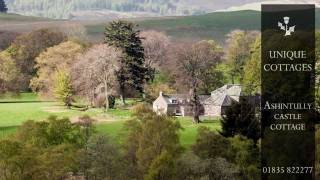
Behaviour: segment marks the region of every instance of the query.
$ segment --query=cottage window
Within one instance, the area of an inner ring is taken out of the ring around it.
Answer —
[[[177,100],[172,100],[172,103],[177,103]]]

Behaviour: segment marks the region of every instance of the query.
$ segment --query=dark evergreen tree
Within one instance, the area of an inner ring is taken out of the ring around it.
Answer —
[[[221,121],[222,129],[220,132],[220,134],[226,137],[232,137],[236,135],[237,131],[237,127],[236,122],[240,120],[241,112],[240,104],[236,103],[232,103],[232,104],[226,111],[224,116],[223,116]]]
[[[121,49],[124,54],[121,60],[120,65],[120,69],[117,75],[119,86],[120,93],[123,103],[125,103],[125,89],[128,87],[132,87],[137,90],[141,93],[143,93],[143,86],[145,82],[146,78],[146,72],[147,70],[144,65],[145,64],[144,51],[142,44],[141,38],[139,36],[139,30],[135,30],[136,25],[130,22],[122,21],[114,21],[107,25],[105,33],[105,42],[109,45],[114,46]]]
[[[0,13],[6,13],[8,9],[5,2],[3,1],[5,0],[0,0]]]
[[[227,109],[225,114],[222,119],[221,123],[222,125],[222,129],[220,132],[220,134],[226,137],[232,137],[236,135],[241,135],[245,136],[250,139],[254,140],[255,144],[260,137],[260,122],[257,117],[256,114],[256,109],[254,105],[250,103],[249,104],[247,99],[240,99],[240,103],[234,103]]]

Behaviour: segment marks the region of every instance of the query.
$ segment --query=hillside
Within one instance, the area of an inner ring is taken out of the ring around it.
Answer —
[[[46,18],[31,16],[25,16],[17,14],[7,13],[0,13],[0,21],[5,21],[9,22],[10,20],[10,22],[15,21],[47,21],[50,19]]]
[[[0,13],[0,31],[11,31],[15,32],[24,33],[31,31],[35,29],[44,28],[52,28],[64,26],[65,24],[69,24],[70,22],[58,20],[54,20],[52,19],[39,17],[29,16],[25,16],[16,14],[8,13],[9,14]]]
[[[134,20],[139,26],[143,30],[149,29],[153,29],[166,32],[170,36],[174,39],[197,39],[195,40],[204,39],[214,39],[221,42],[223,41],[226,34],[232,30],[236,29],[253,30],[260,30],[260,12],[254,11],[239,11],[237,12],[217,12],[204,15],[193,16],[177,17],[156,18],[144,19],[140,19]],[[93,36],[97,36],[101,35],[104,30],[104,24],[88,25],[87,27],[88,33]]]
[[[5,0],[8,5],[10,12],[19,13],[19,14],[37,16],[47,17],[59,19],[79,19],[78,14],[85,12],[92,12],[91,16],[101,13],[105,14],[112,10],[120,13],[133,13],[133,15],[141,13],[165,16],[180,15],[190,15],[203,14],[236,6],[240,6],[249,3],[257,2],[260,0],[234,0],[230,1],[220,0]]]
[[[142,29],[155,29],[166,32],[174,38],[179,39],[183,39],[187,38],[194,39],[214,39],[222,43],[225,39],[225,35],[231,31],[236,29],[247,30],[260,30],[261,22],[261,13],[258,11],[246,10],[241,11],[223,12],[215,12],[204,15],[181,17],[172,18],[162,19],[164,18],[145,20],[141,21],[137,21]],[[316,28],[320,28],[320,9],[316,9]]]
[[[237,12],[219,12],[196,16],[183,17],[175,19],[169,19],[149,20],[143,21],[139,23],[143,29],[148,29],[153,28],[157,29],[161,31],[166,31],[169,35],[179,39],[185,37],[189,37],[193,39],[215,39],[221,41],[227,33],[235,29],[252,30],[260,30],[260,12],[254,11],[239,11]]]
[[[134,21],[141,26],[138,27],[143,30],[149,29],[153,29],[165,32],[175,40],[186,40],[190,39],[194,40],[209,39],[214,39],[221,43],[224,42],[226,34],[235,29],[252,30],[259,30],[261,18],[259,11],[245,10],[244,11],[222,12],[216,12],[203,15],[192,16],[166,17],[144,18],[126,18],[130,21]],[[86,27],[90,39],[96,41],[103,41],[104,26],[112,19],[107,19],[80,21],[73,21],[49,20],[43,21],[43,19],[28,17],[16,15],[0,15],[0,22],[7,25],[0,26],[0,30],[10,30],[22,32],[28,31],[32,28],[63,26],[71,23],[76,24],[80,24]],[[316,9],[316,27],[320,28],[320,10]],[[28,26],[29,22],[34,24],[32,26]],[[19,25],[16,24],[20,21]]]
[[[318,9],[320,6],[320,1],[316,0],[261,0],[259,1],[251,2],[247,2],[241,5],[235,5],[231,7],[225,9],[222,11],[231,11],[248,10],[255,10],[260,11],[261,9],[261,5],[264,4],[315,4],[315,5]]]
[[[157,14],[162,15],[188,15],[195,14],[204,13],[201,7],[192,6],[188,6],[183,2],[186,0],[89,0],[91,1],[85,0],[6,0],[8,7],[10,12],[27,15],[46,17],[58,19],[68,19],[72,18],[77,15],[77,13],[84,11],[111,11],[109,10],[120,12],[145,12]]]

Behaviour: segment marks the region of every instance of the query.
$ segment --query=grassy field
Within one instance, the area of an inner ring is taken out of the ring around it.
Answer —
[[[67,117],[71,119],[84,115],[88,115],[100,121],[95,125],[98,133],[102,133],[107,134],[115,138],[119,138],[126,120],[130,119],[131,113],[130,108],[119,108],[110,110],[106,113],[101,109],[91,109],[87,111],[80,111],[77,109],[67,109],[58,102],[42,101],[35,94],[29,93],[23,93],[18,96],[7,95],[0,97],[0,138],[3,138],[15,132],[18,127],[24,122],[28,120],[32,120],[39,121],[44,120],[51,115],[54,115],[60,117]],[[180,117],[176,119],[182,124],[183,130],[179,132],[181,134],[180,138],[183,145],[187,147],[194,143],[197,133],[198,126],[205,126],[211,129],[216,130],[220,129],[220,122],[217,120],[202,119],[205,121],[199,125],[192,123],[192,119],[189,117]],[[138,100],[132,99],[127,101],[129,105],[135,104]]]
[[[36,95],[26,93],[28,94],[22,94],[19,96],[15,96],[11,99],[7,96],[0,98],[0,127],[8,127],[17,126],[21,125],[24,121],[28,120],[32,120],[39,121],[45,119],[51,115],[54,115],[60,117],[67,117],[71,118],[75,116],[80,116],[86,114],[92,116],[96,115],[103,112],[101,109],[91,109],[85,112],[73,109],[67,109],[61,104],[57,102],[46,101],[42,101],[38,99]]]

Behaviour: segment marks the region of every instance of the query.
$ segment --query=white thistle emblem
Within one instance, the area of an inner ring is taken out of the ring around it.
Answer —
[[[284,19],[283,17],[285,26],[280,22],[278,22],[278,27],[279,25],[280,29],[285,31],[285,35],[283,36],[290,36],[292,32],[293,33],[295,30],[295,26],[291,26],[291,27],[288,26],[290,18],[291,17],[284,17]]]

